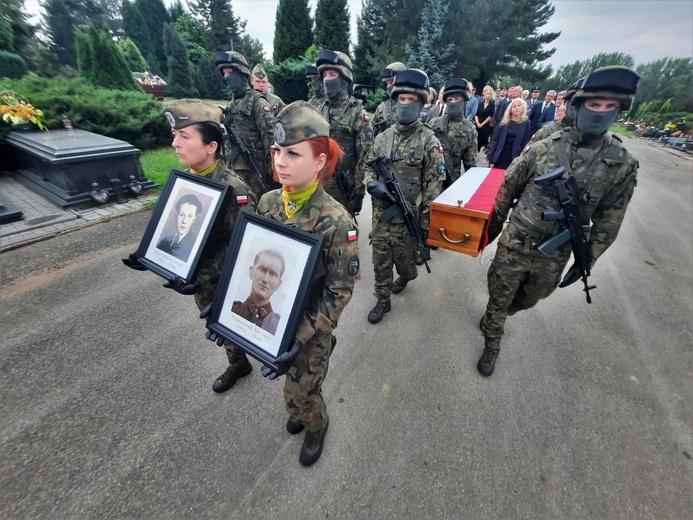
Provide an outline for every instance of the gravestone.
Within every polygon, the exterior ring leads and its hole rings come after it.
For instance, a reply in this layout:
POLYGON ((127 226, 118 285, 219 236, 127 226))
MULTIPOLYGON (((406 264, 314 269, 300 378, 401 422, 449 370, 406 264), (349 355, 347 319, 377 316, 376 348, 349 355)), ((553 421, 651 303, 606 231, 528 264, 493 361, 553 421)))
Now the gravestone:
POLYGON ((21 167, 14 172, 19 181, 43 196, 62 207, 67 207, 90 204, 94 202, 88 193, 93 190, 92 183, 95 182, 112 197, 114 193, 113 186, 126 188, 130 182, 130 175, 134 175, 144 189, 156 186, 154 182, 145 178, 139 160, 140 150, 126 142, 78 129, 59 129, 46 132, 11 132, 5 140, 15 148, 21 167))

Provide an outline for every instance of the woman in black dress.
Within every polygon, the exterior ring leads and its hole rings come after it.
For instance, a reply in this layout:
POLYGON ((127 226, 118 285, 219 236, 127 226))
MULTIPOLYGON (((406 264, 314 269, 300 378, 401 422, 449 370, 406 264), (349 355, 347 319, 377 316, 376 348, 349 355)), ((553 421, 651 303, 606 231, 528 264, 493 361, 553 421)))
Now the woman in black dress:
POLYGON ((491 144, 489 148, 485 162, 490 164, 493 168, 507 169, 513 159, 519 156, 523 148, 529 141, 531 136, 530 129, 530 122, 527 117, 527 106, 525 101, 521 98, 515 98, 505 111, 502 122, 494 128, 491 144))
POLYGON ((474 120, 478 134, 478 151, 480 151, 482 147, 487 147, 489 139, 493 130, 491 126, 491 119, 495 111, 494 92, 490 85, 483 88, 483 103, 480 102, 474 120))

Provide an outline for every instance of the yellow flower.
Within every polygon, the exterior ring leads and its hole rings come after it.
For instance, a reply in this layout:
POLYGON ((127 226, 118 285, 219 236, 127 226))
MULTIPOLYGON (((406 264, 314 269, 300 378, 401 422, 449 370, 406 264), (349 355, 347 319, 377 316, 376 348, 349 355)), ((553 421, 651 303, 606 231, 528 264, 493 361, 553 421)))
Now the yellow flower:
POLYGON ((23 122, 29 121, 37 125, 41 130, 47 130, 42 121, 44 115, 42 111, 36 108, 25 98, 14 91, 6 90, 0 92, 0 111, 3 121, 15 124, 23 122))

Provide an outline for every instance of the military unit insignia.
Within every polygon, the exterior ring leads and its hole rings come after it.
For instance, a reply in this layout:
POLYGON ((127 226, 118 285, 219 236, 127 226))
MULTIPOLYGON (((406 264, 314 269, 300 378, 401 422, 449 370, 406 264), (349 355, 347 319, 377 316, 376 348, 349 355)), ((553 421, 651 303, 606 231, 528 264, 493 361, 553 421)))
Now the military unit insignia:
POLYGON ((284 142, 286 139, 286 133, 280 121, 275 126, 275 138, 276 142, 280 144, 284 142))
POLYGON ((442 174, 445 169, 445 167, 444 163, 440 163, 438 167, 438 173, 441 174, 442 174))
POLYGON ((360 266, 358 257, 357 256, 353 256, 348 262, 347 267, 348 273, 353 276, 357 274, 360 266))
POLYGON ((354 230, 349 230, 347 234, 347 239, 349 242, 357 240, 357 232, 354 228, 354 230))
POLYGON ((297 208, 297 205, 295 201, 291 200, 287 205, 288 209, 293 212, 295 212, 297 208))
POLYGON ((166 117, 172 128, 173 127, 174 127, 176 123, 174 116, 168 111, 166 111, 165 114, 166 117))

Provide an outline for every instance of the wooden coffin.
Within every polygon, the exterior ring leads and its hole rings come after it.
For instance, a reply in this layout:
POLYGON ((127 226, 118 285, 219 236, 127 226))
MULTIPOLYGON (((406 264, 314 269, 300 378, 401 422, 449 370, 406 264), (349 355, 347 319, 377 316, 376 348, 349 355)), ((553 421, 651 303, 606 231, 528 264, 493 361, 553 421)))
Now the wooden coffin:
POLYGON ((475 167, 467 171, 454 183, 439 195, 431 204, 431 216, 429 233, 427 244, 436 246, 476 257, 487 244, 487 228, 490 215, 493 209, 496 195, 504 177, 505 170, 475 167))

